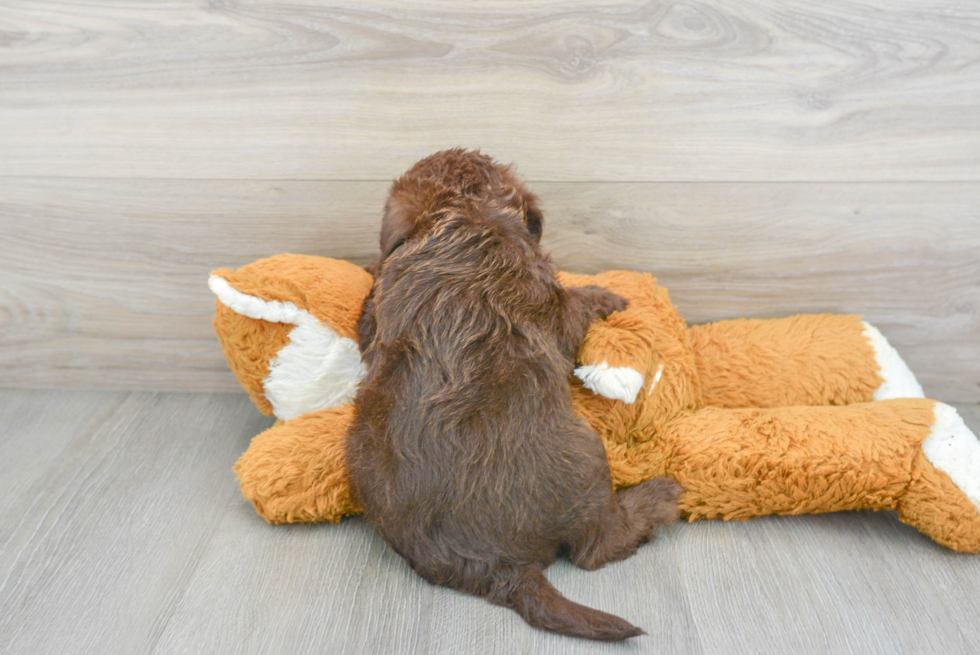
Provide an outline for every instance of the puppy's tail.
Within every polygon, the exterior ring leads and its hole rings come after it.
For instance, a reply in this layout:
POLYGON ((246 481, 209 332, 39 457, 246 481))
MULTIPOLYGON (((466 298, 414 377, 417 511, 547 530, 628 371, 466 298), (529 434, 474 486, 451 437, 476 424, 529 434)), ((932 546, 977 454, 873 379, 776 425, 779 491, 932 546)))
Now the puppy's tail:
POLYGON ((616 616, 575 603, 562 596, 545 577, 541 569, 536 567, 521 567, 498 572, 499 584, 490 595, 491 602, 513 609, 521 615, 527 623, 536 628, 571 636, 604 641, 618 641, 645 634, 643 630, 616 616))

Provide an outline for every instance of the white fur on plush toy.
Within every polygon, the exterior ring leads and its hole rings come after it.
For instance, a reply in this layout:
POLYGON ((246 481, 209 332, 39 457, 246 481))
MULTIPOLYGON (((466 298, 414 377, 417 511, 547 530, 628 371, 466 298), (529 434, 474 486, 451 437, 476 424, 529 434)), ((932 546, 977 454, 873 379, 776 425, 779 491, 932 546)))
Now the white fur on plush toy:
POLYGON ((938 401, 934 408, 935 420, 930 434, 921 445, 922 451, 933 466, 947 474, 955 485, 960 489, 975 506, 980 510, 980 441, 965 424, 954 408, 938 401))
POLYGON ((869 323, 862 321, 863 328, 862 333, 872 346, 880 370, 879 373, 884 380, 879 388, 873 392, 873 400, 885 400, 899 398, 925 398, 924 391, 912 372, 896 350, 887 340, 879 330, 869 323))
POLYGON ((262 381, 267 397, 277 418, 286 421, 306 413, 339 406, 352 401, 365 371, 357 343, 350 338, 342 337, 307 311, 290 302, 269 301, 237 291, 219 276, 213 275, 209 278, 209 286, 221 302, 234 311, 250 318, 295 325, 289 334, 290 340, 270 362, 268 376, 262 381))
MULTIPOLYGON (((633 403, 644 384, 643 375, 635 369, 628 367, 610 367, 605 360, 600 363, 593 365, 584 365, 575 369, 574 373, 583 383, 586 388, 599 395, 629 404, 633 403)), ((659 378, 659 373, 658 377, 651 386, 651 392, 659 378)))

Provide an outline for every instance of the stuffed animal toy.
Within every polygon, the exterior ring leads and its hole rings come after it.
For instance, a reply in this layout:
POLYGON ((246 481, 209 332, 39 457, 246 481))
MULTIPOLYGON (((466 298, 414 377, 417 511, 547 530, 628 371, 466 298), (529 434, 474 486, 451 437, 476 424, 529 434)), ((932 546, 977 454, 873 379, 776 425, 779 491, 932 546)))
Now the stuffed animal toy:
MULTIPOLYGON (((952 407, 926 398, 911 372, 878 330, 854 315, 806 315, 774 320, 734 320, 689 327, 652 276, 641 273, 614 271, 592 276, 560 274, 565 286, 599 284, 629 299, 629 308, 594 324, 584 341, 570 389, 577 411, 604 440, 615 486, 625 487, 656 476, 671 476, 685 488, 680 509, 691 520, 705 518, 742 519, 769 514, 795 514, 886 508, 937 542, 959 551, 980 553, 980 444, 952 407)), ((214 324, 230 366, 261 412, 279 419, 273 427, 255 437, 235 466, 244 495, 270 523, 333 521, 358 512, 347 485, 343 442, 353 414, 351 402, 364 371, 356 341, 357 321, 374 279, 367 271, 346 261, 299 255, 281 255, 249 264, 237 271, 222 268, 213 273, 208 284, 217 297, 214 324)))

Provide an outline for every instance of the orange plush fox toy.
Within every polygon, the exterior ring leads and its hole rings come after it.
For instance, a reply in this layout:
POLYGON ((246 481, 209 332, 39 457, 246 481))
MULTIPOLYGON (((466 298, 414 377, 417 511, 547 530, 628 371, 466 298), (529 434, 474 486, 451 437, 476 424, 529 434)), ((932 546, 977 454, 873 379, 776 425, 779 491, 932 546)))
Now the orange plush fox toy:
MULTIPOLYGON (((980 553, 980 444, 951 406, 925 398, 911 371, 877 329, 853 315, 809 315, 773 320, 738 320, 688 327, 663 289, 649 274, 615 271, 592 276, 562 274, 559 279, 569 287, 597 283, 631 300, 627 309, 593 325, 578 355, 581 364, 569 382, 577 411, 604 439, 615 485, 622 487, 667 474, 686 488, 680 506, 688 518, 744 519, 767 514, 798 514, 860 509, 896 509, 901 519, 952 550, 980 553)), ((345 471, 344 438, 352 417, 351 401, 364 371, 356 341, 356 325, 373 281, 371 274, 347 261, 283 254, 235 270, 219 269, 208 282, 218 299, 214 324, 231 368, 260 410, 279 419, 273 427, 257 436, 235 466, 243 493, 268 522, 333 521, 359 511, 352 501, 345 471)))

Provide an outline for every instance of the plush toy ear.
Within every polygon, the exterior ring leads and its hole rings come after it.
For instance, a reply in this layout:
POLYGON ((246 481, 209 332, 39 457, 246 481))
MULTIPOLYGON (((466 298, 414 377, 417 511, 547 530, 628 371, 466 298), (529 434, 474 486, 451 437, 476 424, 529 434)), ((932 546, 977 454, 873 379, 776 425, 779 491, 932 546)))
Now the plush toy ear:
POLYGON ((282 255, 253 263, 237 271, 222 269, 212 272, 208 285, 217 297, 214 325, 230 366, 261 411, 286 421, 306 413, 339 406, 352 400, 365 372, 356 340, 357 322, 373 281, 369 273, 350 263, 332 259, 294 255, 282 255))

